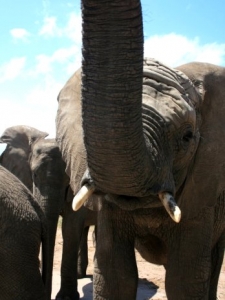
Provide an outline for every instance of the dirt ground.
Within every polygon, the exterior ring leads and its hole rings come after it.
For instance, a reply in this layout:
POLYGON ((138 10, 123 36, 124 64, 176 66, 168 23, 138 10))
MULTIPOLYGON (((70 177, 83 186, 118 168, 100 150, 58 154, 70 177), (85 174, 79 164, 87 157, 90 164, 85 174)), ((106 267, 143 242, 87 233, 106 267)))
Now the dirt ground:
MULTIPOLYGON (((137 296, 137 300, 163 300, 167 299, 165 294, 164 283, 165 272, 163 267, 154 265, 147 262, 137 253, 136 254, 137 263, 139 275, 139 283, 137 296)), ((60 230, 60 226, 57 231, 56 245, 55 250, 54 264, 53 277, 53 284, 52 299, 55 299, 55 296, 59 289, 60 283, 60 269, 62 245, 61 228, 60 230)), ((80 294, 80 299, 85 300, 92 300, 92 283, 91 276, 90 277, 78 280, 78 287, 80 294)), ((92 235, 90 230, 88 238, 89 254, 89 264, 87 272, 88 275, 92 275, 93 273, 93 258, 95 249, 92 240, 92 235)), ((218 292, 218 300, 225 300, 225 262, 224 262, 221 273, 220 278, 218 292)))

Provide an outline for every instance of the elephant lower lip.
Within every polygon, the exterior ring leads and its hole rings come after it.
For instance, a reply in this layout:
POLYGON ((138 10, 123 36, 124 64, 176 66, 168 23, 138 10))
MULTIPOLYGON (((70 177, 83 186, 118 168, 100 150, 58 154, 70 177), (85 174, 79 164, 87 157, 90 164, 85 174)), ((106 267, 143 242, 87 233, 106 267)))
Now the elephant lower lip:
POLYGON ((119 207, 124 210, 131 210, 147 208, 151 208, 162 207, 162 204, 158 197, 158 196, 143 197, 141 198, 125 196, 121 196, 109 194, 106 194, 105 197, 106 200, 115 204, 119 207))
POLYGON ((149 207, 155 208, 159 207, 163 207, 162 206, 161 200, 160 202, 158 198, 154 198, 152 201, 152 202, 149 203, 150 206, 149 207))
MULTIPOLYGON (((133 210, 147 208, 155 208, 162 207, 164 202, 159 200, 162 199, 158 196, 164 194, 163 192, 158 194, 145 197, 135 197, 119 195, 111 194, 105 194, 104 198, 108 201, 115 204, 119 207, 124 210, 133 210)), ((82 187, 75 197, 74 197, 72 206, 73 210, 78 210, 92 193, 97 192, 94 185, 92 184, 87 183, 82 186, 82 187)), ((164 193, 167 194, 169 193, 164 193)))

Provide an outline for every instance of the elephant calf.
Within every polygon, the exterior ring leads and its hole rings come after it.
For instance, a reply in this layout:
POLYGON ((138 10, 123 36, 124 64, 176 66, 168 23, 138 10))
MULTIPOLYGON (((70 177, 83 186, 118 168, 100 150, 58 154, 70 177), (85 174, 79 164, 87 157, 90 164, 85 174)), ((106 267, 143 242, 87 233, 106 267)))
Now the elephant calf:
POLYGON ((96 213, 83 207, 75 213, 72 209, 72 200, 74 196, 69 184, 69 178, 65 172, 66 165, 62 158, 61 153, 55 139, 38 139, 32 146, 32 153, 30 163, 31 169, 33 176, 33 192, 35 196, 41 204, 47 218, 49 233, 49 255, 48 259, 52 270, 56 229, 59 215, 62 215, 62 227, 63 245, 61 269, 61 285, 56 297, 57 300, 68 299, 79 299, 79 294, 77 290, 77 279, 86 276, 86 271, 88 263, 88 259, 87 238, 89 226, 96 224, 96 213))
POLYGON ((0 249, 0 298, 3 300, 13 300, 11 299, 22 300, 29 299, 46 300, 46 296, 44 283, 45 283, 48 266, 46 262, 45 251, 46 253, 46 224, 44 215, 39 205, 34 199, 32 195, 26 187, 11 173, 0 165, 0 238, 1 242, 0 249), (43 260, 42 277, 39 268, 39 254, 41 242, 43 251, 43 260))
MULTIPOLYGON (((63 241, 63 250, 61 268, 61 285, 60 290, 57 296, 59 300, 68 297, 78 299, 79 295, 77 289, 77 278, 85 277, 88 263, 88 259, 87 238, 89 226, 96 224, 96 213, 91 211, 84 207, 79 211, 75 213, 72 209, 71 205, 73 197, 72 191, 69 185, 70 178, 65 174, 65 163, 62 159, 61 153, 55 139, 44 139, 48 134, 32 127, 22 125, 18 125, 7 128, 0 137, 0 143, 6 143, 7 147, 0 157, 0 164, 20 179, 33 193, 36 199, 39 201, 47 219, 48 227, 48 239, 49 245, 47 258, 49 267, 46 285, 48 299, 51 295, 52 277, 55 237, 59 215, 63 217, 62 227, 63 241)), ((76 160, 79 166, 80 161, 76 160)))

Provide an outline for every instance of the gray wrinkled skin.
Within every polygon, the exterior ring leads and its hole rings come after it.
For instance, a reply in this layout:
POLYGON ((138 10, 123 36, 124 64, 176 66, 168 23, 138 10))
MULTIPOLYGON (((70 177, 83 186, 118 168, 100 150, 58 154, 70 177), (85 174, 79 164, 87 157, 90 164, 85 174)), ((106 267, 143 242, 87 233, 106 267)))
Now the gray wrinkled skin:
POLYGON ((1 266, 0 271, 0 294, 2 300, 10 300, 15 299, 22 300, 26 299, 47 300, 45 289, 47 270, 48 266, 46 260, 47 226, 45 217, 39 205, 27 188, 14 175, 0 165, 0 238, 1 240, 0 255, 1 266), (39 254, 41 243, 44 254, 43 258, 44 262, 42 269, 43 273, 42 276, 39 267, 39 254))

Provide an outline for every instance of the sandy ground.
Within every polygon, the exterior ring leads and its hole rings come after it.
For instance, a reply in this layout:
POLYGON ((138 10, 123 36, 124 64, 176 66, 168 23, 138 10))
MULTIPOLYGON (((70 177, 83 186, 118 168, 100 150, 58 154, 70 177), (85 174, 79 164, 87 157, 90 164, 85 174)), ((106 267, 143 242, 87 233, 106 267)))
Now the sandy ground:
MULTIPOLYGON (((162 300, 167 299, 165 294, 164 283, 165 272, 163 267, 151 264, 147 262, 137 253, 136 254, 137 263, 139 275, 139 283, 137 296, 137 300, 162 300)), ((58 227, 56 242, 54 262, 53 280, 53 284, 52 299, 55 299, 55 296, 59 289, 60 283, 60 269, 62 245, 61 229, 58 227)), ((78 287, 80 295, 80 299, 85 300, 92 300, 92 282, 91 277, 78 280, 78 287)), ((91 230, 88 237, 89 255, 89 264, 87 272, 88 276, 93 274, 93 258, 95 249, 92 240, 91 230)), ((225 261, 221 272, 219 284, 218 293, 219 300, 225 300, 225 261)))

